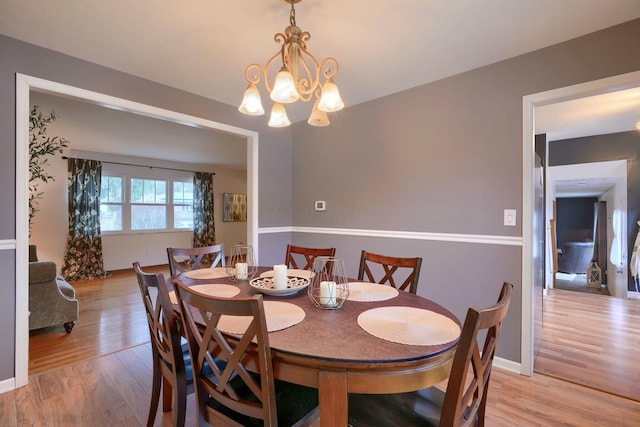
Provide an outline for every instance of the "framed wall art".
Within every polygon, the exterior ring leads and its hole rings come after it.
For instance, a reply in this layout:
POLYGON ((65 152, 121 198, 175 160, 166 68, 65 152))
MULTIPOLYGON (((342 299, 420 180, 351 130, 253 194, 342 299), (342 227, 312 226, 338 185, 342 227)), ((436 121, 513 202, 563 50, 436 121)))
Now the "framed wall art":
POLYGON ((247 194, 227 193, 223 193, 223 222, 238 222, 247 220, 247 194))

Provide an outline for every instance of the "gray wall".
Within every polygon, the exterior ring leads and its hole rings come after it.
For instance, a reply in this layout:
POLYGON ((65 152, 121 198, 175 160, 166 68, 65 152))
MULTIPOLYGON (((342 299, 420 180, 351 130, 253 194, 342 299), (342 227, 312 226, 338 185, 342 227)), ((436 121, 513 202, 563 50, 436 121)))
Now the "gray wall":
MULTIPOLYGON (((628 245, 627 252, 630 256, 638 229, 637 222, 640 218, 640 131, 625 132, 549 142, 549 165, 554 166, 605 161, 622 160, 627 160, 627 227, 628 245)), ((628 278, 628 290, 635 290, 630 271, 628 278)))
MULTIPOLYGON (((267 130, 262 120, 241 117, 234 106, 229 106, 0 36, 0 133, 5 155, 0 159, 0 193, 6 202, 0 206, 0 240, 14 238, 15 71, 255 130, 260 132, 259 227, 328 227, 508 236, 521 237, 521 227, 502 227, 502 209, 518 208, 518 225, 521 221, 522 191, 522 96, 640 69, 640 51, 636 48, 640 35, 640 19, 604 31, 353 107, 336 114, 329 128, 312 128, 301 122, 286 130, 267 130), (327 200, 327 211, 319 214, 312 209, 314 200, 327 200)), ((519 246, 294 233, 290 236, 294 243, 315 246, 334 245, 353 275, 361 248, 387 253, 421 255, 424 259, 420 291, 463 317, 468 305, 483 306, 495 301, 502 281, 513 281, 517 286, 498 350, 500 357, 520 362, 521 276, 521 250, 519 246)), ((267 233, 260 236, 260 257, 263 264, 282 262, 286 234, 267 233)), ((13 376, 14 331, 6 327, 0 347, 0 380, 13 376)), ((6 280, 0 287, 0 323, 13 325, 15 283, 6 280)))
MULTIPOLYGON (((483 235, 522 236, 522 98, 526 95, 640 70, 640 19, 625 24, 419 87, 348 108, 332 117, 330 127, 315 130, 299 122, 293 129, 293 224, 300 227, 316 226, 483 235), (518 208, 517 227, 503 227, 502 209, 518 208), (312 209, 314 200, 327 200, 327 211, 318 213, 312 209)), ((333 236, 330 240, 354 272, 360 249, 378 250, 388 254, 420 256, 424 258, 418 293, 431 297, 462 317, 469 305, 482 305, 496 299, 502 280, 512 281, 519 286, 521 278, 521 247, 459 243, 446 243, 397 239, 380 240, 333 236)), ((518 288, 505 324, 497 355, 520 362, 520 337, 521 311, 518 288)), ((294 234, 296 243, 303 237, 294 234)))

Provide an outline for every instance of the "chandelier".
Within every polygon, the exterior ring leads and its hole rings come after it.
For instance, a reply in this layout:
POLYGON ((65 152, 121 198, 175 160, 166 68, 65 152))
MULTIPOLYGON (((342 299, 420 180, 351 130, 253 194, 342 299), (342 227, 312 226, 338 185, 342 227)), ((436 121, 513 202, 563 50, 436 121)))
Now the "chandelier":
POLYGON ((338 64, 334 58, 330 57, 324 59, 319 62, 307 49, 307 43, 311 37, 309 32, 304 32, 296 25, 294 4, 302 0, 283 0, 291 4, 290 19, 290 24, 283 33, 275 33, 274 41, 281 44, 280 50, 269 59, 264 67, 258 64, 249 64, 245 71, 245 77, 249 84, 244 94, 239 111, 245 114, 257 116, 265 114, 257 84, 262 80, 274 103, 271 110, 271 114, 268 125, 272 127, 285 127, 290 125, 284 105, 298 101, 307 102, 314 100, 313 108, 308 120, 309 124, 315 126, 329 126, 328 112, 335 112, 341 110, 344 106, 337 86, 333 81, 333 77, 337 74, 338 64), (273 87, 269 81, 269 75, 273 76, 275 69, 271 67, 280 56, 283 64, 275 76, 273 87), (320 81, 324 76, 324 84, 320 81))

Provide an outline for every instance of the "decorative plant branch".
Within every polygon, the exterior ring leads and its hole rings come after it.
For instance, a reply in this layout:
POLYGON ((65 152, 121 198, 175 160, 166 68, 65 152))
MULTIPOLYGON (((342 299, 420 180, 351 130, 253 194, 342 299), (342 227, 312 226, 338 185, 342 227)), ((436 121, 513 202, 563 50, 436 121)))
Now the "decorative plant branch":
POLYGON ((49 115, 44 115, 38 106, 33 106, 30 115, 30 120, 29 131, 30 135, 29 144, 30 159, 29 166, 30 175, 29 182, 29 234, 30 232, 33 218, 38 210, 38 199, 42 198, 42 192, 38 192, 38 186, 42 183, 46 183, 50 181, 55 181, 54 177, 47 172, 48 162, 48 157, 62 152, 69 144, 68 140, 56 136, 52 137, 47 136, 47 125, 55 121, 58 117, 53 110, 49 115))

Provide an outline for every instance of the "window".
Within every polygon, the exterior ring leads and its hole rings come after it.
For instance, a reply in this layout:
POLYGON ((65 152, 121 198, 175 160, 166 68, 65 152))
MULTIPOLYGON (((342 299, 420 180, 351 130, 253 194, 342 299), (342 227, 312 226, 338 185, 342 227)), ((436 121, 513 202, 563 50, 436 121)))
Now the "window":
POLYGON ((123 218, 122 214, 123 210, 123 178, 119 176, 105 176, 103 175, 101 179, 100 200, 100 223, 101 231, 119 231, 123 230, 123 218))
POLYGON ((131 230, 162 230, 167 228, 167 182, 163 180, 132 178, 130 188, 131 222, 131 230))
POLYGON ((119 232, 178 231, 193 230, 193 185, 192 178, 188 175, 163 172, 153 175, 130 177, 129 173, 138 174, 136 170, 129 171, 122 168, 118 171, 108 170, 103 172, 101 184, 100 203, 101 232, 119 232))
POLYGON ((173 195, 174 229, 193 229, 193 182, 173 182, 173 195))

